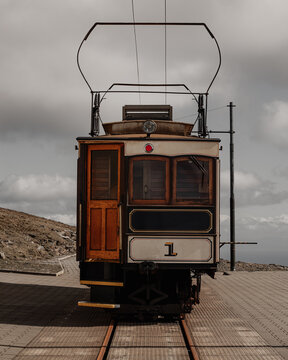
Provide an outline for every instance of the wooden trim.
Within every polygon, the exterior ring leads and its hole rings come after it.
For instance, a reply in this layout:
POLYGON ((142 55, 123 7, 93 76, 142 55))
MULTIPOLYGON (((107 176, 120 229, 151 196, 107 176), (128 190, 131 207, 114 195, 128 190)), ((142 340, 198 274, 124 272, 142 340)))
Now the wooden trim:
POLYGON ((220 161, 218 158, 216 161, 216 166, 215 173, 216 181, 215 192, 216 204, 215 215, 216 213, 215 220, 215 230, 216 234, 215 243, 215 262, 219 262, 220 260, 220 161))
POLYGON ((104 259, 92 258, 88 258, 84 260, 85 263, 102 262, 108 263, 119 264, 120 262, 120 260, 118 256, 117 259, 104 259))
POLYGON ((89 307, 104 308, 108 308, 112 309, 116 308, 120 308, 120 305, 118 304, 112 304, 96 303, 85 301, 78 301, 78 306, 81 307, 89 307))
POLYGON ((78 236, 78 247, 80 248, 82 245, 82 231, 81 233, 82 225, 82 205, 80 202, 78 210, 79 211, 78 214, 78 226, 80 230, 78 236))
POLYGON ((86 280, 82 280, 81 279, 80 284, 85 285, 108 286, 124 287, 124 283, 123 282, 119 282, 103 281, 98 281, 86 280))
POLYGON ((79 143, 79 154, 81 154, 77 161, 77 220, 76 218, 77 224, 77 235, 76 256, 76 260, 80 261, 85 259, 85 255, 86 247, 85 249, 86 229, 86 184, 86 174, 87 146, 79 143))
POLYGON ((162 156, 134 156, 129 159, 129 204, 137 205, 154 204, 156 205, 161 204, 167 204, 169 203, 170 183, 170 159, 166 157, 162 156), (165 199, 161 199, 149 200, 151 199, 143 200, 145 199, 135 200, 133 198, 133 169, 134 161, 140 161, 142 160, 153 160, 157 161, 158 160, 165 161, 166 165, 165 172, 166 187, 165 188, 165 199))

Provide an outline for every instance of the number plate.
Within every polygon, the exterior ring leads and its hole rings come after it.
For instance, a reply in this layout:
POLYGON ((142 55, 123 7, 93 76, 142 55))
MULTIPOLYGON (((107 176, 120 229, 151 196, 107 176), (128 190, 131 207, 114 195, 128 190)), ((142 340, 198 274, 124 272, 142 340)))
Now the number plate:
POLYGON ((213 237, 157 237, 150 237, 130 236, 128 239, 129 244, 128 255, 128 263, 150 261, 162 263, 213 263, 213 237))

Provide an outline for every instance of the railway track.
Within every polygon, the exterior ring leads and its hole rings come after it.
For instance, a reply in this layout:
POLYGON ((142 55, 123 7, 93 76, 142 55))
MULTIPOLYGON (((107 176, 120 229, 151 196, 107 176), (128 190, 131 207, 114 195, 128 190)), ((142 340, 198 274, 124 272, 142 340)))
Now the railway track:
MULTIPOLYGON (((132 358, 129 352, 134 346, 114 344, 113 340, 116 330, 122 326, 126 326, 115 320, 111 320, 98 355, 96 360, 103 360, 116 359, 115 354, 115 350, 119 351, 123 350, 127 352, 128 358, 132 358), (112 353, 111 348, 114 352, 114 356, 112 353)), ((199 360, 199 358, 191 337, 188 327, 184 319, 182 319, 170 324, 166 323, 168 330, 170 326, 174 327, 178 329, 178 333, 175 334, 176 337, 181 337, 183 346, 179 345, 178 344, 178 348, 183 348, 180 350, 184 350, 181 355, 181 359, 199 360)), ((157 352, 158 347, 153 344, 144 346, 147 351, 147 347, 151 350, 151 354, 153 357, 153 348, 157 352)), ((135 330, 135 335, 137 332, 137 326, 142 327, 141 323, 131 323, 135 330)), ((171 335, 167 334, 167 342, 166 346, 167 348, 171 347, 171 342, 168 340, 171 335)), ((147 332, 142 332, 142 336, 146 335, 149 339, 149 327, 147 332)), ((162 342, 161 349, 165 348, 162 342)), ((139 342, 143 343, 143 339, 139 342)), ((176 355, 175 359, 179 357, 176 355)))
POLYGON ((113 336, 115 332, 117 326, 117 322, 116 321, 112 319, 109 325, 99 353, 97 357, 97 360, 103 360, 107 358, 109 352, 110 346, 112 342, 113 336))
POLYGON ((185 319, 181 319, 179 322, 183 337, 188 351, 189 356, 191 360, 199 360, 198 354, 197 352, 194 344, 191 337, 190 332, 185 321, 185 319))

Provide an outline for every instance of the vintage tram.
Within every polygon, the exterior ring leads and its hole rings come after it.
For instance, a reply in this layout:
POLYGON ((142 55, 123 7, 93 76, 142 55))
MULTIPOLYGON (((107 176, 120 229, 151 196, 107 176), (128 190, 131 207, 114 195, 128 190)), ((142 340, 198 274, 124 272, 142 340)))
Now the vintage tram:
MULTIPOLYGON (((91 289, 90 301, 79 301, 78 305, 114 309, 124 313, 145 312, 163 314, 178 314, 191 311, 192 304, 199 302, 199 294, 201 282, 201 274, 206 273, 214 277, 219 257, 219 139, 207 137, 206 114, 205 100, 209 92, 193 94, 198 106, 198 132, 194 134, 192 124, 173 121, 173 107, 168 105, 123 105, 121 121, 103 124, 104 134, 99 136, 99 109, 101 101, 101 94, 91 89, 92 99, 92 114, 91 137, 78 137, 77 230, 77 258, 80 268, 80 282, 91 289)), ((89 30, 86 39, 95 26, 89 30)))

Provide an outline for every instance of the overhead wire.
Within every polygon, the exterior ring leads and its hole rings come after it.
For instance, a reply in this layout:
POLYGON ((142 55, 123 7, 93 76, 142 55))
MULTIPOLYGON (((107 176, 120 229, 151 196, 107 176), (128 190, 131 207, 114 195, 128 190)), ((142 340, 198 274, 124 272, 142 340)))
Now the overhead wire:
MULTIPOLYGON (((136 60, 137 74, 138 84, 140 84, 140 79, 139 62, 138 49, 137 42, 137 38, 135 22, 135 15, 134 2, 135 1, 131 0, 132 4, 132 15, 134 26, 133 24, 134 33, 135 51, 136 56, 136 60)), ((139 102, 141 105, 141 100, 140 85, 138 86, 139 94, 139 102)))
MULTIPOLYGON (((192 113, 194 114, 190 114, 185 116, 179 117, 173 120, 178 120, 176 121, 183 119, 198 115, 198 113, 192 113)), ((208 112, 210 112, 218 110, 225 108, 227 108, 227 105, 223 106, 215 108, 209 109, 208 112)), ((194 124, 195 126, 195 124, 198 119, 198 116, 194 124)))
POLYGON ((165 106, 167 103, 167 92, 166 94, 167 88, 166 86, 167 82, 167 24, 166 26, 167 18, 167 0, 164 0, 164 20, 165 24, 164 29, 164 59, 165 63, 164 67, 165 75, 165 82, 164 80, 165 86, 165 106))

